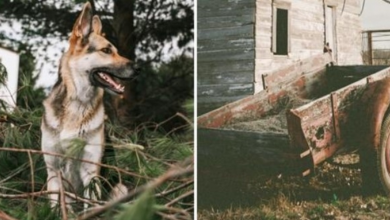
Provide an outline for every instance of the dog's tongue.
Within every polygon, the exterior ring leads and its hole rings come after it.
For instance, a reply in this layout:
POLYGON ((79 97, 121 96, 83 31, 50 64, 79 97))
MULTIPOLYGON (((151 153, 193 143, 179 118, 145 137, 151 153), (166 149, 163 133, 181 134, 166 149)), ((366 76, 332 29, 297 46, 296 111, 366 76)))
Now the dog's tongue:
POLYGON ((123 92, 124 92, 124 86, 115 82, 112 78, 112 77, 107 74, 103 73, 104 72, 99 72, 99 76, 103 79, 113 87, 117 90, 123 92))

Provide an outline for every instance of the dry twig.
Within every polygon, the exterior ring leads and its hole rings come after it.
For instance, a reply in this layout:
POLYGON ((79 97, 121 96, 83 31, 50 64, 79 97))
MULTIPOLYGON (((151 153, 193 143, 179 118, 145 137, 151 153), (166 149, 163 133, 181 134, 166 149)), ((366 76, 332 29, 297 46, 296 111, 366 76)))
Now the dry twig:
POLYGON ((57 172, 57 175, 59 179, 59 191, 60 205, 61 209, 62 217, 63 220, 67 220, 68 219, 67 215, 67 211, 65 197, 64 189, 63 184, 63 177, 61 172, 57 172))
POLYGON ((162 184, 168 180, 172 179, 176 177, 188 174, 193 172, 194 168, 193 167, 193 158, 189 158, 180 166, 176 166, 171 168, 167 172, 155 179, 151 181, 144 185, 137 188, 125 195, 115 200, 113 200, 100 207, 97 207, 86 213, 78 217, 79 220, 84 220, 92 218, 97 216, 113 208, 122 203, 127 202, 140 193, 148 189, 154 189, 162 184))
POLYGON ((165 205, 166 207, 171 206, 181 200, 188 196, 192 195, 194 194, 194 190, 190 190, 192 191, 189 191, 181 195, 173 200, 166 204, 165 205))
MULTIPOLYGON (((34 197, 45 196, 51 194, 58 194, 61 192, 55 191, 41 191, 37 192, 28 193, 14 194, 8 194, 0 193, 0 198, 17 199, 25 199, 29 198, 33 196, 34 197)), ((75 195, 76 194, 70 193, 65 191, 64 194, 74 200, 81 202, 86 203, 90 205, 101 205, 106 203, 103 201, 96 200, 90 199, 85 199, 75 195)))
POLYGON ((190 180, 192 181, 185 182, 185 183, 174 188, 167 191, 163 191, 163 192, 156 194, 156 197, 162 197, 167 196, 184 188, 193 184, 194 182, 194 180, 190 180))
POLYGON ((104 164, 91 161, 78 158, 74 157, 66 156, 62 154, 53 153, 40 151, 38 150, 26 149, 10 148, 6 148, 2 147, 1 149, 0 147, 0 151, 22 152, 28 153, 29 152, 35 154, 39 154, 44 155, 44 154, 52 156, 59 157, 66 159, 70 159, 75 160, 86 163, 88 163, 111 169, 114 169, 128 175, 140 178, 148 179, 152 179, 149 177, 140 175, 136 173, 127 171, 114 166, 104 164))
POLYGON ((8 215, 4 212, 0 210, 0 220, 16 220, 16 219, 8 215))

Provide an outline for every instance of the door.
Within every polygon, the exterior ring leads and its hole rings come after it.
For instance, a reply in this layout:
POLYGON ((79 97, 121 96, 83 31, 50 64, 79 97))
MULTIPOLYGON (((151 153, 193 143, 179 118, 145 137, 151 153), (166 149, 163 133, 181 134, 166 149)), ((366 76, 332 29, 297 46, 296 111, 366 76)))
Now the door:
POLYGON ((325 17, 325 43, 330 45, 328 47, 332 49, 332 53, 333 61, 334 59, 337 63, 337 57, 336 32, 336 25, 335 12, 335 8, 331 6, 327 6, 326 8, 325 17))

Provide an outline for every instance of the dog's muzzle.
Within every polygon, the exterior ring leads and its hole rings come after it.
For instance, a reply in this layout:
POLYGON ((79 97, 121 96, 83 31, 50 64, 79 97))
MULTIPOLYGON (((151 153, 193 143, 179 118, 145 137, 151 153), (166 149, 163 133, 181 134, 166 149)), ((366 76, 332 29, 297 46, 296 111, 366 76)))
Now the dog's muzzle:
POLYGON ((121 84, 121 80, 131 80, 135 76, 139 69, 136 65, 129 63, 125 65, 120 65, 114 66, 114 65, 103 67, 94 68, 90 73, 90 80, 92 85, 95 86, 100 87, 113 92, 117 94, 124 94, 125 87, 121 84))

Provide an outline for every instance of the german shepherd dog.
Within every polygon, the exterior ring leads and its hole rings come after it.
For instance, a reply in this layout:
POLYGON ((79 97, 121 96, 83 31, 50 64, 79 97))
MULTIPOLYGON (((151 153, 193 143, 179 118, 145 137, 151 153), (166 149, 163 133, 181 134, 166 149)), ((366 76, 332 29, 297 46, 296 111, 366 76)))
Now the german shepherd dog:
MULTIPOLYGON (((69 41, 70 47, 63 55, 60 61, 59 74, 58 80, 48 97, 43 101, 44 113, 41 124, 42 138, 42 151, 57 154, 65 154, 70 150, 75 139, 81 139, 85 145, 77 157, 86 160, 98 163, 101 161, 104 150, 104 120, 105 116, 103 104, 103 93, 105 89, 113 93, 120 94, 124 93, 124 86, 118 83, 118 79, 130 79, 135 73, 133 62, 119 55, 116 48, 101 35, 102 24, 98 16, 93 16, 91 5, 87 2, 75 23, 69 41)), ((94 164, 56 157, 47 153, 44 157, 48 174, 47 183, 48 191, 58 192, 63 184, 66 190, 82 194, 87 198, 95 198, 100 197, 100 190, 87 190, 91 180, 99 175, 100 167, 94 164)), ((60 194, 50 194, 52 207, 56 205, 60 194)), ((66 197, 66 202, 71 202, 72 198, 66 197)))

